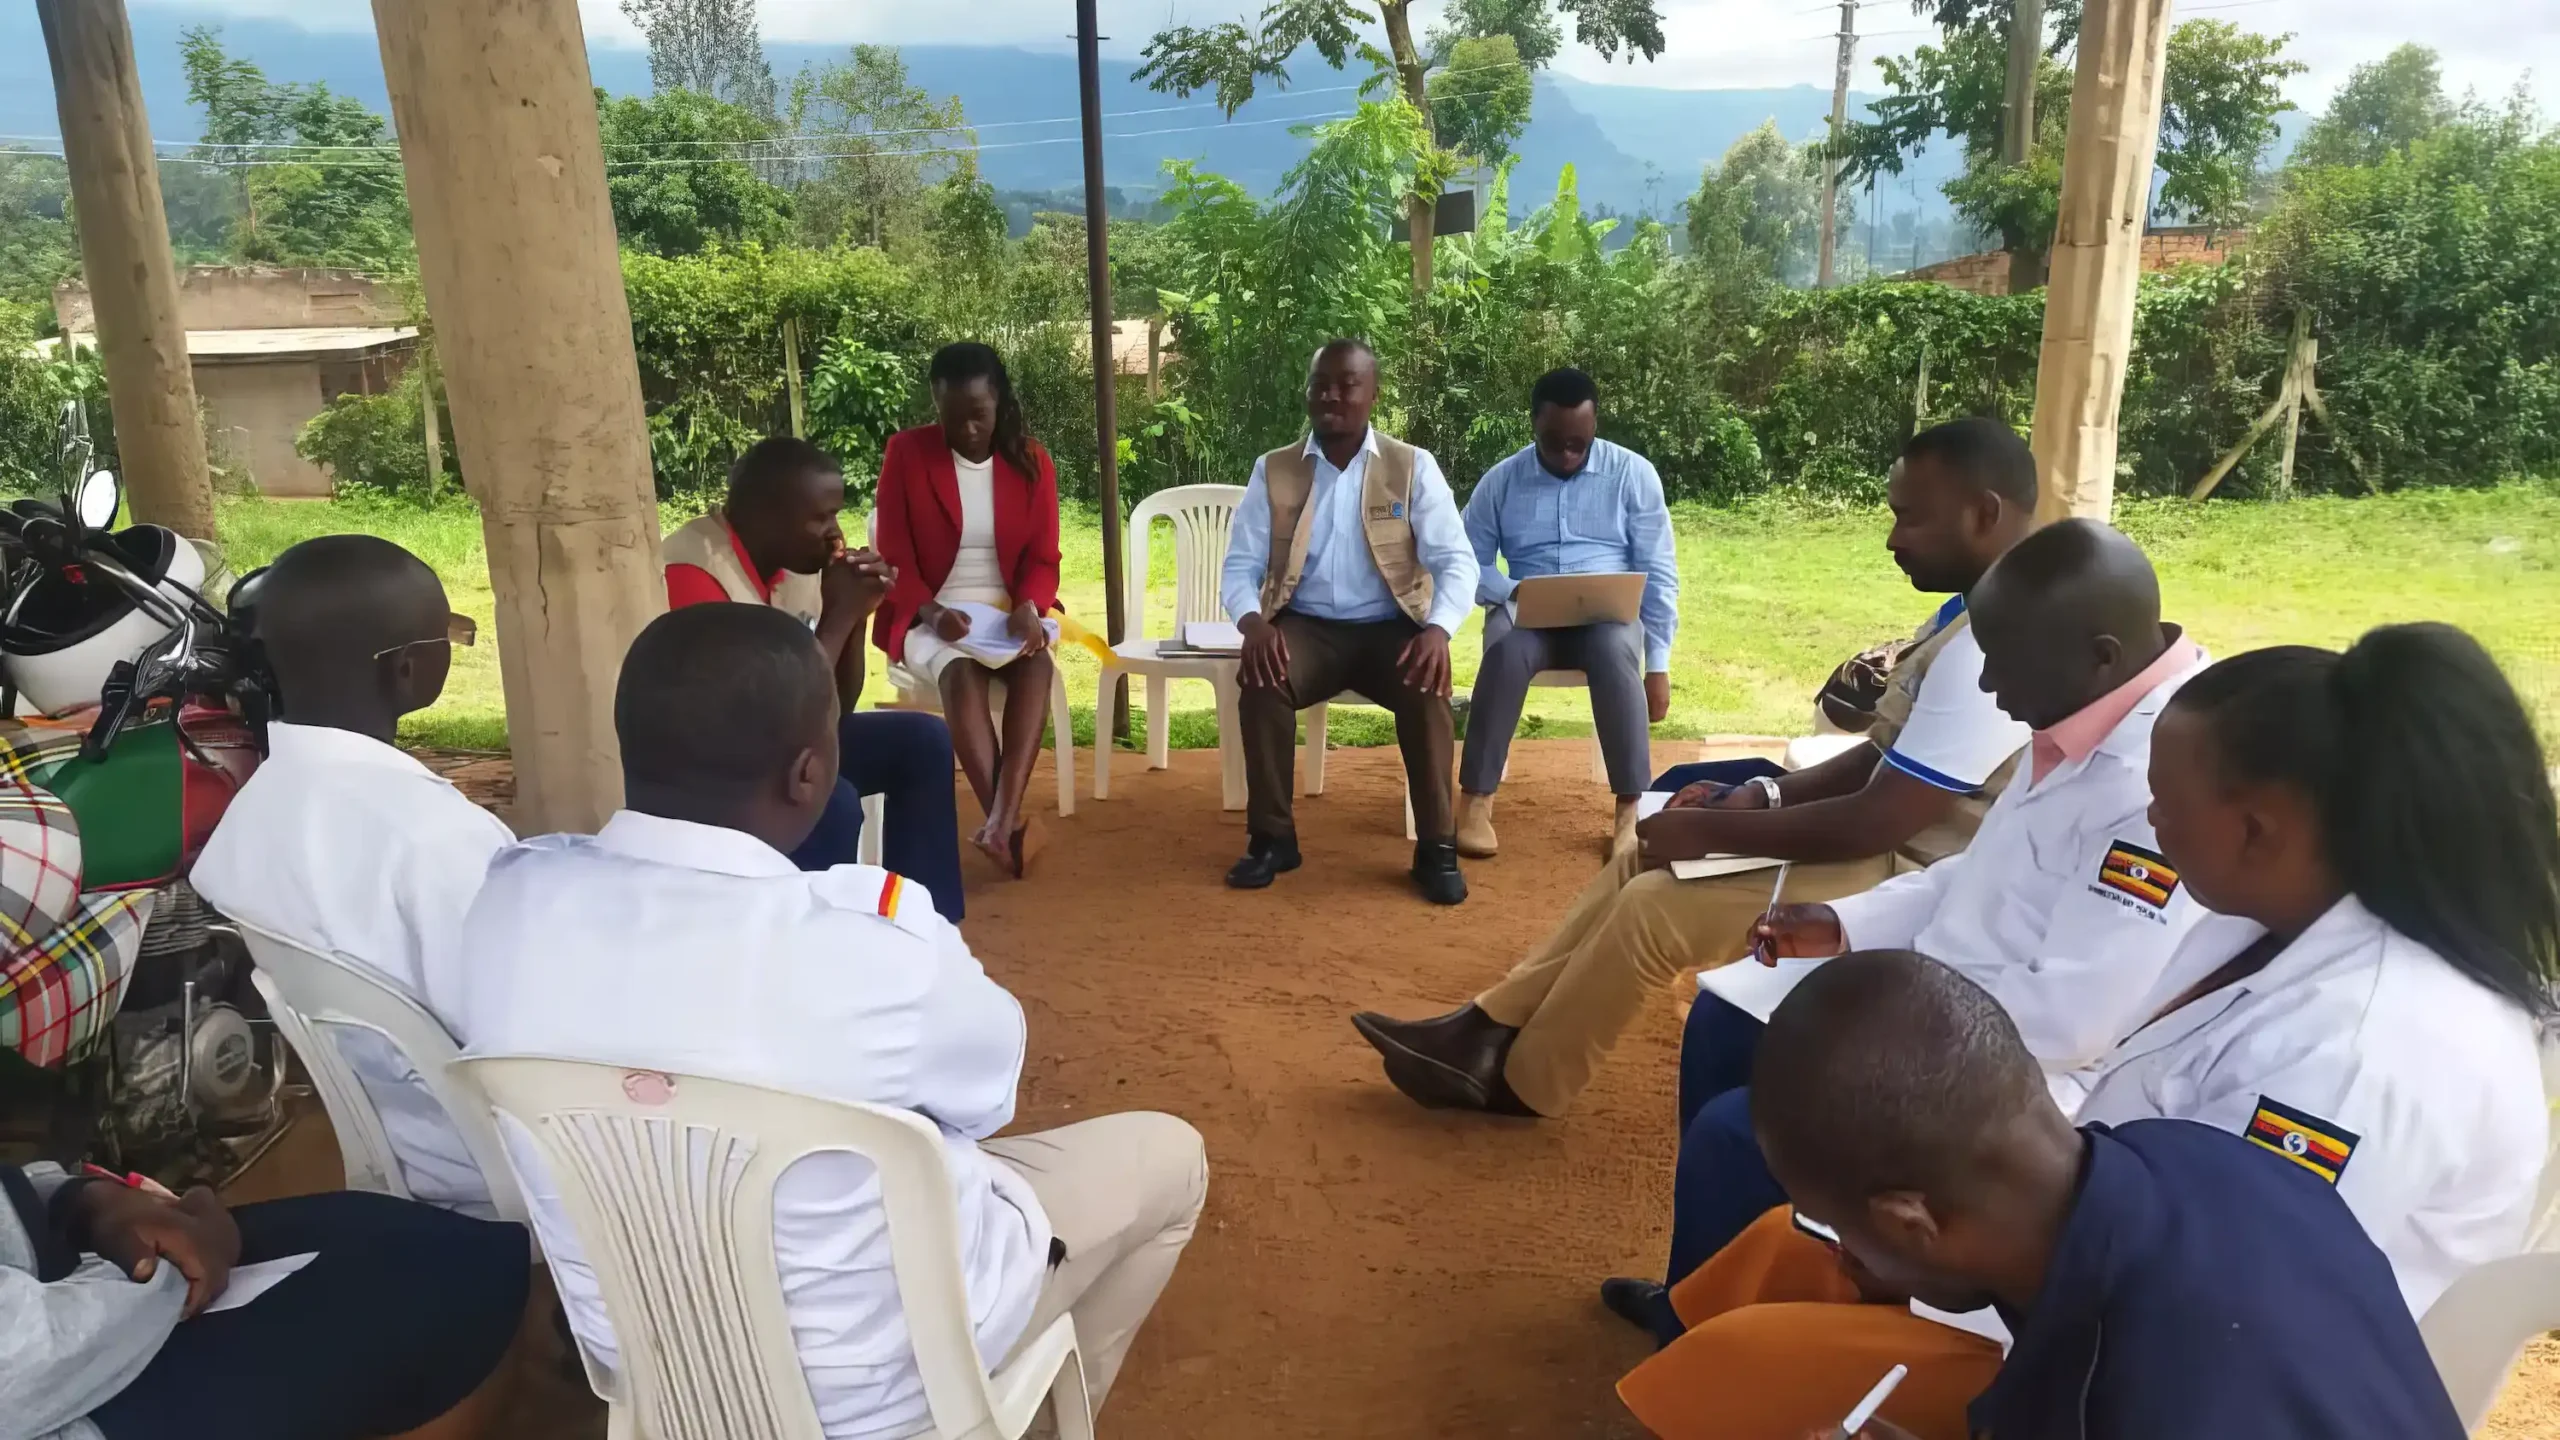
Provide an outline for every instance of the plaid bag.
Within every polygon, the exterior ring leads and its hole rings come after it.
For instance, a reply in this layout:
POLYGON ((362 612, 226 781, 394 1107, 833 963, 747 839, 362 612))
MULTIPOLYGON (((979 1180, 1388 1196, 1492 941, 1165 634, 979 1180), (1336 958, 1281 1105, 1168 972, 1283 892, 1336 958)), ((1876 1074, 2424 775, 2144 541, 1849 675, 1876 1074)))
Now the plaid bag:
POLYGON ((140 891, 82 897, 83 856, 79 827, 69 807, 56 796, 20 781, 0 780, 0 1043, 38 1066, 53 1066, 84 1055, 116 1011, 152 908, 152 893, 140 891))

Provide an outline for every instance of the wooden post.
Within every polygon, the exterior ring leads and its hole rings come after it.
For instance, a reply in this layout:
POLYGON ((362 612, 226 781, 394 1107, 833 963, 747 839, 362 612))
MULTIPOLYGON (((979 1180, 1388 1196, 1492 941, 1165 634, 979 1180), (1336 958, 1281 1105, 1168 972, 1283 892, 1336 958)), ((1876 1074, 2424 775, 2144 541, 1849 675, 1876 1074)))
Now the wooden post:
POLYGON ((805 403, 799 353, 797 320, 793 317, 786 317, 781 324, 791 436, 796 438, 805 437, 805 403))
POLYGON ((2041 519, 2081 516, 2109 519, 2118 446, 2118 414, 2135 317, 2142 223, 2146 212, 2159 132, 2168 27, 2169 0, 2089 0, 2084 9, 2040 357, 2032 446, 2042 474, 2041 519))
POLYGON ((432 350, 431 346, 422 350, 420 374, 423 440, 427 459, 425 480, 427 500, 431 506, 439 496, 443 466, 443 445, 432 350))
POLYGON ((38 0, 37 10, 46 40, 84 267, 93 303, 98 347, 107 379, 122 477, 135 521, 162 525, 190 538, 211 540, 217 534, 214 500, 178 299, 178 281, 124 0, 38 0))
MULTIPOLYGON (((2012 0, 2002 118, 2002 162, 2011 167, 2024 165, 2030 158, 2037 132, 2036 85, 2043 53, 2043 0, 2012 0)), ((2021 248, 2010 253, 2009 294, 2025 294, 2040 283, 2035 256, 2021 248)))
POLYGON ((1162 338, 1166 318, 1160 314, 1149 317, 1147 336, 1147 362, 1146 397, 1151 404, 1161 399, 1162 338))
POLYGON ((1856 34, 1856 13, 1861 0, 1840 0, 1839 26, 1834 88, 1827 143, 1832 153, 1824 157, 1819 224, 1817 288, 1828 288, 1834 283, 1836 256, 1836 194, 1840 162, 1836 153, 1845 130, 1848 94, 1854 66, 1856 34))
POLYGON ((375 0, 374 10, 417 240, 421 280, 435 328, 465 477, 483 512, 522 831, 593 830, 621 804, 621 776, 610 711, 617 673, 631 638, 664 607, 650 450, 577 0, 375 0))

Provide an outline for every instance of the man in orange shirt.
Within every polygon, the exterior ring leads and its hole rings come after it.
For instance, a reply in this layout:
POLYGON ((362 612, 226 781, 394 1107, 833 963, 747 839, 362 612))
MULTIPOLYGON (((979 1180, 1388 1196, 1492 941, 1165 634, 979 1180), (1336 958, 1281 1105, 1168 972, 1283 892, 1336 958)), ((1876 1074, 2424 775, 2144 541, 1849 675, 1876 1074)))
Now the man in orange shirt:
POLYGON ((866 674, 864 630, 895 577, 892 568, 870 549, 847 550, 838 518, 846 497, 841 469, 823 450, 795 437, 770 437, 749 448, 732 467, 725 503, 667 535, 661 549, 670 608, 722 602, 766 605, 783 611, 810 628, 834 675, 842 714, 839 723, 840 779, 818 826, 790 857, 806 871, 855 862, 863 821, 861 798, 872 793, 884 796, 882 866, 927 888, 937 912, 956 925, 964 918, 951 736, 941 717, 911 710, 856 710, 866 674))

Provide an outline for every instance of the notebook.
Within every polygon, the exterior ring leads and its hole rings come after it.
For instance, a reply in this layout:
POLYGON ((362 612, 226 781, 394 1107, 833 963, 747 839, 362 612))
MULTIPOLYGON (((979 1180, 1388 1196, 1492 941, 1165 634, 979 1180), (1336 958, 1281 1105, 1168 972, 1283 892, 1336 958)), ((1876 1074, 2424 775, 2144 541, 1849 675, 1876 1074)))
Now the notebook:
MULTIPOLYGON (((1786 863, 1774 858, 1727 854, 1718 854, 1691 860, 1674 861, 1668 868, 1675 879, 1694 880, 1774 868, 1786 863)), ((1672 797, 1672 792, 1647 791, 1638 796, 1636 813, 1640 822, 1664 809, 1672 797)))

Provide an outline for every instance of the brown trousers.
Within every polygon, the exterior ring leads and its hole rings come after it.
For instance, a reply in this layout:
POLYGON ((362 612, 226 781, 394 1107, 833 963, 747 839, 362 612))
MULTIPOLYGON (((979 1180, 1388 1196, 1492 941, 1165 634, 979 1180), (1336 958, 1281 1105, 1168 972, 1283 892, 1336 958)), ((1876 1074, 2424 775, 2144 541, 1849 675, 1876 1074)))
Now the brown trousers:
POLYGON ((1910 1367, 1880 1415, 1925 1440, 1966 1440, 1966 1408, 1989 1384, 2003 1361, 1996 1342, 1915 1316, 1905 1306, 1863 1303, 1829 1247, 1793 1229, 1788 1206, 1773 1209, 1674 1288, 1671 1298, 1687 1332, 1619 1381, 1617 1389, 1628 1409, 1660 1440, 1802 1440, 1807 1435, 1830 1433, 1867 1390, 1897 1363, 1910 1367))
POLYGON ((1288 650, 1288 683, 1283 689, 1244 687, 1239 706, 1248 793, 1247 821, 1250 834, 1269 839, 1294 838, 1293 801, 1297 711, 1351 691, 1393 713, 1410 790, 1417 836, 1424 841, 1449 842, 1454 834, 1452 787, 1453 723, 1448 697, 1409 689, 1401 676, 1397 658, 1422 628, 1403 616, 1376 622, 1347 623, 1317 619, 1284 609, 1274 621, 1288 650))
MULTIPOLYGON (((1686 971, 1722 966, 1747 952, 1750 927, 1771 902, 1778 871, 1767 869, 1693 880, 1677 880, 1666 870, 1644 870, 1632 848, 1619 854, 1586 885, 1555 930, 1475 1003, 1494 1021, 1520 1029, 1505 1060, 1505 1076, 1520 1100, 1546 1117, 1562 1116, 1651 996, 1686 971)), ((1792 864, 1786 873, 1783 902, 1825 902, 1863 891, 1889 877, 1896 867, 1891 855, 1859 861, 1792 864)))

